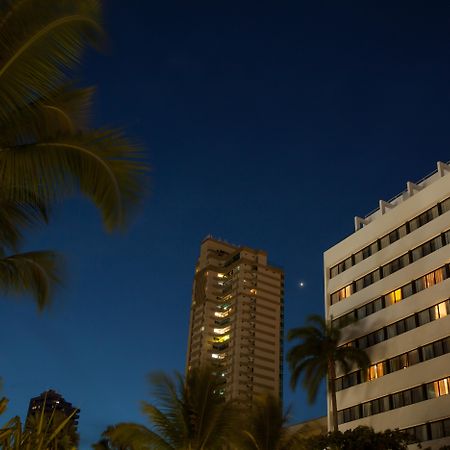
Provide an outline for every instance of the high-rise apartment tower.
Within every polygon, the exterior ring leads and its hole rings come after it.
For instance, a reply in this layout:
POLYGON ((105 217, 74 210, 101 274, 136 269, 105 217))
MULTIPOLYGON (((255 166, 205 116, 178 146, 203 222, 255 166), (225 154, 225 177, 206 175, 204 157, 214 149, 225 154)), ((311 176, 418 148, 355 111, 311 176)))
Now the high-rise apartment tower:
POLYGON ((435 172, 416 183, 408 182, 406 190, 388 202, 380 201, 378 209, 364 218, 355 218, 355 233, 325 252, 324 258, 325 274, 326 316, 329 320, 338 321, 343 318, 350 318, 354 321, 343 328, 342 344, 364 349, 372 362, 367 373, 355 369, 348 373, 339 373, 336 382, 339 429, 343 431, 361 425, 368 425, 379 431, 389 428, 406 429, 424 443, 424 447, 438 448, 450 442, 450 192, 450 166, 439 161, 435 172))
POLYGON ((42 412, 44 415, 44 426, 53 431, 65 420, 71 415, 71 419, 64 429, 64 434, 70 436, 71 444, 75 446, 78 445, 79 437, 77 430, 80 410, 64 399, 60 394, 53 390, 48 390, 35 397, 30 400, 26 421, 27 427, 31 427, 34 421, 34 428, 40 420, 42 412))
POLYGON ((202 243, 194 280, 191 311, 187 359, 187 369, 207 365, 212 365, 217 368, 217 374, 220 380, 219 391, 227 399, 231 398, 246 402, 252 400, 253 395, 268 391, 281 398, 282 393, 283 335, 283 306, 284 276, 282 270, 268 265, 266 252, 233 245, 207 236, 202 243))

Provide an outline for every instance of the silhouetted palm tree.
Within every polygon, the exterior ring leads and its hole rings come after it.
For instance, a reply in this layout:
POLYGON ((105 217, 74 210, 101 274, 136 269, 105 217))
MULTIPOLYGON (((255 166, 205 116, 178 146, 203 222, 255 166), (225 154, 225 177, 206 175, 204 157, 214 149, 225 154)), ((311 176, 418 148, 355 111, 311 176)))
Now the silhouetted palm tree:
POLYGON ((254 400, 251 411, 246 416, 245 425, 242 431, 242 442, 239 447, 240 450, 294 450, 300 447, 301 442, 312 434, 310 429, 304 428, 300 428, 295 431, 287 425, 288 413, 283 414, 281 403, 274 395, 268 393, 259 396, 254 400))
POLYGON ((30 213, 33 219, 56 201, 79 192, 91 199, 101 212, 105 226, 109 230, 123 227, 143 196, 143 174, 146 170, 141 151, 124 138, 120 131, 107 129, 93 129, 89 127, 88 118, 93 89, 78 88, 71 81, 71 71, 79 62, 86 44, 98 46, 102 39, 100 3, 96 0, 59 0, 49 4, 48 0, 4 0, 0 6, 0 206, 10 203, 8 209, 0 212, 0 290, 30 291, 36 297, 40 309, 48 302, 50 289, 58 278, 57 268, 59 263, 54 252, 34 252, 11 256, 9 252, 12 242, 16 239, 15 232, 21 226, 13 226, 12 233, 4 219, 8 214, 12 214, 14 224, 25 221, 30 213))
POLYGON ((312 315, 307 319, 308 325, 304 327, 294 328, 288 332, 288 341, 300 340, 300 342, 290 349, 287 355, 287 359, 291 370, 291 388, 295 388, 299 379, 302 378, 302 383, 308 394, 308 400, 312 403, 316 398, 319 386, 323 379, 327 377, 328 385, 328 390, 331 398, 333 431, 338 431, 337 411, 335 381, 336 377, 336 364, 340 364, 344 372, 348 372, 352 363, 365 370, 371 364, 365 351, 349 346, 339 346, 341 335, 341 330, 317 315, 312 315))
POLYGON ((217 388, 216 376, 208 369, 194 369, 189 372, 185 380, 178 374, 174 379, 162 373, 151 375, 150 380, 157 400, 157 404, 143 403, 143 410, 152 425, 152 430, 140 424, 128 423, 119 424, 104 433, 113 445, 121 446, 135 450, 148 449, 173 450, 218 450, 233 444, 233 437, 238 434, 236 430, 238 425, 239 416, 237 408, 232 403, 224 401, 217 388))

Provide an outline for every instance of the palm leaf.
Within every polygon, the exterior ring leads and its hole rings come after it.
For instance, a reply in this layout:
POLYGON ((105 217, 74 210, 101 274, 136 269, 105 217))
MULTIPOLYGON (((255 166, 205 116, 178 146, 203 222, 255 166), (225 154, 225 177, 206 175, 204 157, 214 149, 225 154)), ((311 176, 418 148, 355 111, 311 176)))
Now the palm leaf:
POLYGON ((0 257, 0 290, 6 293, 27 294, 31 294, 35 299, 39 310, 41 310, 50 303, 53 290, 61 282, 61 273, 62 261, 60 256, 53 252, 49 251, 37 251, 12 255, 4 257, 0 257))
POLYGON ((99 2, 95 0, 59 0, 49 5, 48 0, 22 0, 3 4, 2 15, 3 19, 0 24, 0 120, 7 118, 11 112, 26 105, 37 98, 43 98, 66 78, 68 69, 73 67, 79 62, 83 48, 86 43, 95 44, 99 42, 101 35, 99 2))
POLYGON ((23 239, 22 230, 32 228, 38 224, 43 222, 47 222, 48 216, 48 212, 46 207, 42 201, 33 193, 27 193, 27 197, 32 201, 28 203, 12 199, 16 194, 8 196, 11 198, 4 198, 0 197, 0 254, 4 254, 4 249, 8 249, 17 251, 20 244, 23 239))
POLYGON ((0 401, 0 415, 4 413, 7 407, 8 403, 8 399, 4 398, 1 398, 0 401))
POLYGON ((109 439, 115 446, 121 446, 135 450, 155 449, 156 450, 174 450, 174 448, 158 435, 146 427, 142 425, 131 423, 122 423, 110 428, 102 434, 109 439))
POLYGON ((89 118, 93 88, 78 88, 68 83, 49 93, 45 99, 40 98, 35 101, 13 111, 4 120, 0 121, 0 147, 5 148, 11 148, 20 145, 38 142, 47 139, 75 133, 86 128, 89 118))
POLYGON ((102 212, 103 220, 108 229, 124 226, 142 198, 144 175, 148 168, 142 164, 142 153, 132 145, 117 131, 103 130, 62 137, 57 139, 0 150, 0 176, 8 193, 13 188, 26 198, 27 192, 38 192, 41 197, 50 200, 61 198, 79 189, 86 195, 92 199, 102 212))

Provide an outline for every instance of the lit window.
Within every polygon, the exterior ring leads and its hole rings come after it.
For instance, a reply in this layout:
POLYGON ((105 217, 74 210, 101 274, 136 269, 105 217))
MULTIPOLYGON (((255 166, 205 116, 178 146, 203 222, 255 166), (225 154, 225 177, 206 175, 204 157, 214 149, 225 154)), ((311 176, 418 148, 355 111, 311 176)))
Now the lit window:
POLYGON ((224 274, 220 273, 218 273, 217 276, 219 278, 223 278, 224 276, 224 274))
POLYGON ((349 297, 352 293, 352 285, 349 285, 339 290, 338 293, 339 300, 345 299, 345 298, 349 297))
POLYGON ((226 311, 222 312, 216 312, 213 314, 217 317, 223 318, 228 316, 229 315, 229 311, 226 311))
POLYGON ((226 355, 224 354, 222 354, 212 353, 211 357, 214 359, 224 359, 226 355))
POLYGON ((448 313, 447 314, 446 302, 443 302, 435 306, 436 312, 436 317, 443 318, 441 317, 446 317, 448 313))
POLYGON ((425 281, 425 287, 428 288, 434 285, 435 283, 435 279, 434 272, 429 274, 424 277, 425 281))
POLYGON ((384 372, 383 363, 379 363, 369 367, 368 372, 368 377, 369 381, 383 376, 384 374, 384 372))
POLYGON ((449 393, 449 383, 447 378, 442 380, 441 380, 438 382, 439 386, 439 396, 448 395, 449 393))
POLYGON ((435 277, 435 282, 438 283, 442 282, 444 279, 444 272, 443 268, 439 268, 441 269, 437 269, 434 273, 435 277))
POLYGON ((213 338, 213 342, 215 343, 219 343, 224 342, 230 339, 230 336, 228 335, 223 335, 225 336, 215 337, 213 338))
POLYGON ((387 295, 387 298, 390 304, 393 304, 398 302, 402 300, 402 293, 401 289, 398 289, 392 292, 387 295))
POLYGON ((214 328, 213 331, 216 334, 224 334, 231 330, 231 326, 228 326, 224 328, 214 328))
POLYGON ((256 295, 257 294, 257 290, 255 289, 251 289, 250 292, 251 293, 256 295))

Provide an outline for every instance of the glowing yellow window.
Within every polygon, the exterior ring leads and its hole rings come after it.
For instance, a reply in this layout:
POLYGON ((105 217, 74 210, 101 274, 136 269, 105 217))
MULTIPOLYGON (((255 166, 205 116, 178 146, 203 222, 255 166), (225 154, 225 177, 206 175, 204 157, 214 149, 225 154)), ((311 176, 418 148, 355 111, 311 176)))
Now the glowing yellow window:
POLYGON ((443 281, 444 279, 444 272, 442 268, 439 269, 438 269, 434 272, 435 278, 435 283, 439 283, 443 281))
POLYGON ((398 289, 392 292, 387 295, 387 298, 390 304, 393 304, 398 302, 402 300, 402 293, 401 289, 398 289))
POLYGON ((369 367, 368 371, 369 371, 368 375, 369 381, 383 376, 384 374, 383 364, 381 363, 379 363, 369 367))
POLYGON ((449 383, 447 378, 442 380, 441 380, 438 382, 439 386, 439 396, 448 395, 449 393, 449 383))
POLYGON ((446 302, 443 302, 435 306, 438 310, 439 316, 437 317, 443 318, 441 317, 445 317, 448 315, 446 306, 446 302))
POLYGON ((351 290, 352 286, 350 285, 347 286, 343 288, 339 291, 339 300, 340 300, 344 299, 348 297, 352 294, 351 290))
POLYGON ((429 274, 424 277, 425 279, 425 287, 428 288, 434 285, 435 283, 435 279, 434 272, 429 274))
POLYGON ((213 331, 216 334, 224 334, 231 330, 231 326, 228 326, 224 328, 214 328, 213 331))

